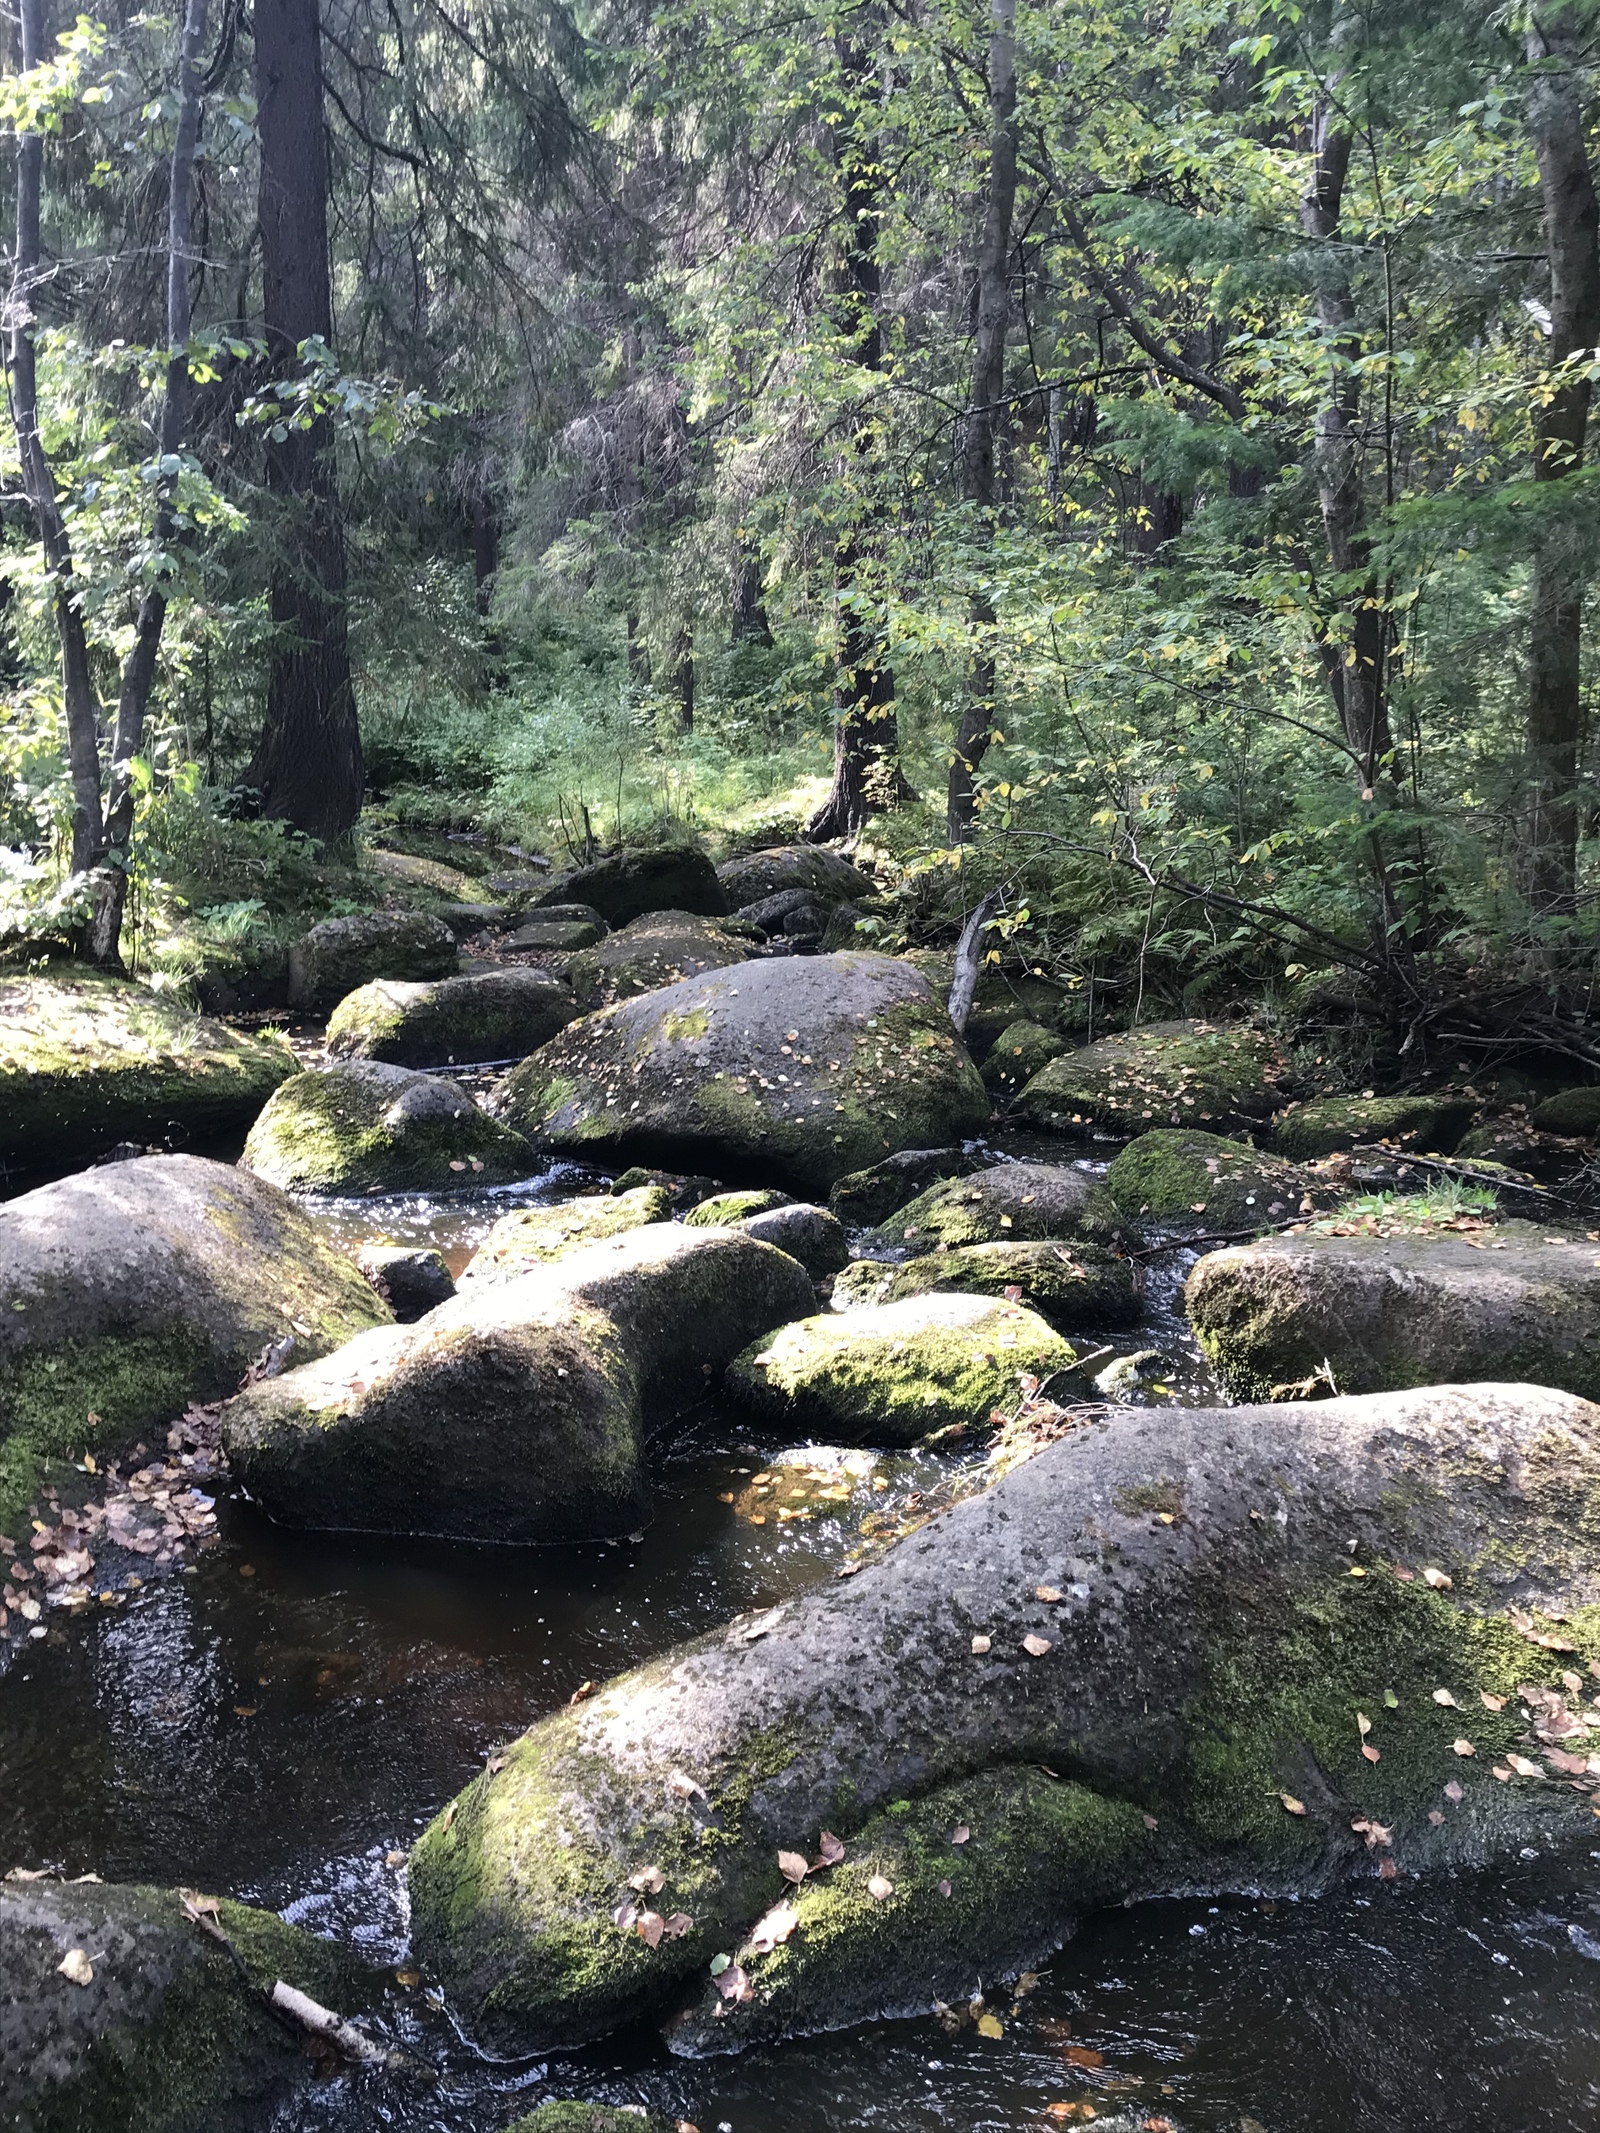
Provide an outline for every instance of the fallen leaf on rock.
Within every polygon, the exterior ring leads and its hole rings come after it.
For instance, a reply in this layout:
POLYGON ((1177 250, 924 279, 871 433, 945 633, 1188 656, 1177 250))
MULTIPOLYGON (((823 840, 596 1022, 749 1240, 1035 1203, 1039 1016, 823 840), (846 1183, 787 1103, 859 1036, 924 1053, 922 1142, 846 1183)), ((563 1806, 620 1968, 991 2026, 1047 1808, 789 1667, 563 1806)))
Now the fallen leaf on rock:
POLYGON ((717 1988, 724 2000, 737 2004, 753 1999, 753 1987, 747 1974, 739 1964, 730 1962, 716 1977, 717 1988))
POLYGON ((1480 1691, 1480 1700, 1484 1707, 1492 1711, 1498 1711, 1503 1709, 1507 1700, 1505 1697, 1494 1695, 1485 1691, 1480 1691))
POLYGON ((1457 1707, 1457 1701, 1450 1690, 1441 1687, 1436 1689, 1432 1693, 1432 1700, 1440 1706, 1457 1707))
POLYGON ((653 1894, 658 1892, 664 1887, 666 1878, 663 1871, 656 1865, 641 1870, 629 1878, 627 1886, 637 1892, 653 1894))
POLYGON ((1104 2055, 1098 2051, 1084 2046, 1068 2045, 1062 2052, 1063 2059, 1068 2063, 1084 2069, 1096 2069, 1104 2064, 1104 2055))
POLYGON ((658 1914, 648 1909, 637 1914, 633 1929, 653 1951, 660 1943, 665 1929, 665 1920, 658 1914))
POLYGON ((809 1870, 807 1862, 802 1855, 794 1852, 780 1850, 777 1856, 779 1868, 785 1879, 797 1885, 803 1882, 809 1870))
POLYGON ((682 1938, 692 1929, 694 1921, 690 1915, 676 1911, 665 1919, 663 1927, 663 1938, 671 1940, 682 1938))
POLYGON ((786 1941, 799 1923, 798 1913, 790 1902, 784 1900, 770 1909, 756 1924, 752 1930, 747 1943, 750 1952, 756 1954, 769 1953, 786 1941))
POLYGON ((973 1635, 971 1642, 971 1649, 974 1654, 980 1655, 988 1653, 991 1649, 991 1640, 987 1635, 973 1635))
POLYGON ((1545 1762, 1556 1771, 1567 1776, 1581 1776, 1587 1773, 1588 1761, 1585 1756, 1573 1755, 1554 1746, 1545 1750, 1545 1762))
POLYGON ((1364 1739, 1372 1731, 1372 1722, 1362 1713, 1358 1711, 1356 1715, 1356 1721, 1359 1732, 1364 1739))
POLYGON ((1046 1604, 1054 1604, 1059 1602, 1063 1596, 1059 1589, 1046 1585, 1038 1585, 1034 1591, 1034 1597, 1039 1601, 1046 1604))
POLYGON ((1282 1792, 1279 1796, 1282 1804, 1286 1811, 1292 1815, 1299 1816, 1304 1816, 1307 1811, 1304 1803, 1294 1796, 1286 1792, 1282 1792))
POLYGON ((1429 1811, 1427 1818, 1431 1826, 1437 1827, 1442 1826, 1445 1818, 1441 1810, 1435 1809, 1429 1811))
POLYGON ((726 1953, 720 1953, 711 1959, 708 1967, 711 1975, 715 1978, 720 1976, 730 1967, 731 1959, 726 1953))
POLYGON ((1157 1818, 1146 1812, 1142 1814, 1143 1825, 1147 1830, 1152 1831, 1159 1827, 1157 1818))
POLYGON ((1003 2024, 992 2012, 986 2012, 977 2019, 976 2028, 979 2034, 992 2039, 998 2039, 1004 2035, 1003 2024))
POLYGON ((1458 1756, 1467 1757, 1475 1755, 1475 1748, 1472 1742, 1464 1738, 1457 1738, 1453 1743, 1453 1750, 1458 1756))
POLYGON ((845 1858, 845 1847, 842 1841, 830 1832, 823 1830, 819 1836, 818 1858, 813 1864, 812 1871, 836 1865, 845 1858))
POLYGON ((1450 1589, 1453 1582, 1450 1576, 1435 1567, 1426 1566, 1421 1573, 1424 1580, 1432 1589, 1450 1589))
POLYGON ((1393 1859, 1387 1857, 1381 1861, 1379 1868, 1379 1879, 1385 1881, 1391 1881, 1397 1878, 1398 1870, 1396 1863, 1393 1859))
POLYGON ((593 1680, 584 1680, 569 1698, 569 1705, 575 1705, 586 1699, 595 1692, 596 1684, 593 1680))
POLYGON ((422 1972, 410 1968, 397 1970, 395 1974, 396 1982, 406 1989, 413 1989, 421 1983, 422 1972))
POLYGON ((971 1832, 968 1825, 962 1824, 956 1826, 951 1833, 950 1842, 954 1845, 963 1845, 969 1840, 971 1832))
POLYGON ((621 1930, 628 1931, 633 1928, 639 1916, 637 1908, 632 1903, 624 1903, 613 1912, 613 1922, 621 1930))
POLYGON ((1031 1633, 1023 1639, 1023 1648, 1030 1656, 1041 1657, 1053 1649, 1052 1641, 1031 1633))
POLYGON ((1581 1695, 1584 1688, 1583 1677, 1571 1670, 1562 1670, 1561 1679, 1568 1691, 1574 1695, 1581 1695))
POLYGON ((1392 1710, 1399 1708, 1399 1697, 1392 1688, 1386 1688, 1383 1697, 1385 1707, 1392 1710))
POLYGON ((1361 1749, 1362 1757, 1371 1763, 1376 1763, 1381 1759, 1379 1751, 1368 1743, 1363 1742, 1361 1749))
POLYGON ((1464 1789, 1459 1781, 1452 1779, 1443 1788, 1445 1797, 1453 1802, 1459 1803, 1464 1797, 1464 1789))
POLYGON ((85 1951, 80 1948, 73 1948, 68 1951, 56 1968, 58 1972, 77 1985, 85 1987, 92 1983, 94 1974, 92 1965, 85 1951))
POLYGON ((877 1901, 884 1901, 894 1893, 894 1885, 882 1874, 872 1874, 867 1883, 868 1893, 877 1901))
POLYGON ((945 1898, 951 1897, 953 1890, 951 1882, 947 1879, 943 1879, 937 1885, 939 1894, 945 1898))

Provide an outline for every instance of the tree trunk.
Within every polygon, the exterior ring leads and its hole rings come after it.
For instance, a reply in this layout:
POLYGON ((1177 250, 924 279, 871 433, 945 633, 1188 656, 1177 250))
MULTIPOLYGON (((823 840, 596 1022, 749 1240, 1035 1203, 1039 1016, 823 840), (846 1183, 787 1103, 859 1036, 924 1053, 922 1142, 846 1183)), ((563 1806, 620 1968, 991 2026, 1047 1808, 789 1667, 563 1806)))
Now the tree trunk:
POLYGON ((676 702, 678 714, 678 732, 683 735, 692 733, 694 724, 695 678, 694 644, 692 630, 687 624, 680 624, 672 637, 668 657, 668 689, 676 702))
POLYGON ((748 542, 741 542, 736 559, 732 625, 730 637, 731 644, 751 643, 769 647, 774 642, 762 595, 763 572, 759 551, 748 542))
MULTIPOLYGON (((1583 571, 1556 513, 1546 513, 1534 570, 1527 712, 1522 871, 1524 892, 1535 911, 1551 916, 1574 906, 1577 832, 1575 792, 1583 724, 1580 679, 1583 571)), ((1550 361, 1552 368, 1600 343, 1600 214, 1587 152, 1580 83, 1575 72, 1579 43, 1570 9, 1557 6, 1533 21, 1526 34, 1527 57, 1536 70, 1529 100, 1529 122, 1539 170, 1550 271, 1550 361)), ((1568 479, 1582 466, 1590 395, 1588 379, 1575 376, 1535 410, 1534 474, 1538 484, 1568 479)))
MULTIPOLYGON (((1004 399, 1006 346, 1010 319, 1010 258, 1017 176, 1018 132, 1016 115, 1015 0, 992 0, 989 76, 991 116, 990 161, 985 217, 977 259, 977 310, 972 384, 962 458, 962 490, 991 538, 1000 494, 999 452, 1007 427, 1004 399)), ((975 590, 969 601, 969 624, 974 642, 963 709, 950 765, 947 800, 947 838, 952 845, 966 840, 976 806, 976 777, 993 735, 996 706, 995 611, 987 590, 975 590)))
MULTIPOLYGON (((812 841, 857 834, 872 814, 894 806, 909 791, 899 767, 894 673, 886 663, 867 581, 877 545, 878 507, 873 496, 878 440, 872 419, 856 418, 852 443, 859 486, 866 499, 855 521, 841 532, 835 550, 835 585, 839 613, 841 678, 834 732, 834 774, 828 798, 805 828, 812 841)), ((839 269, 836 319, 859 367, 875 373, 884 368, 880 322, 881 268, 878 254, 880 171, 874 127, 868 122, 880 100, 870 52, 842 34, 836 41, 844 110, 833 132, 833 151, 842 186, 845 232, 839 269)))
MULTIPOLYGON (((19 133, 16 157, 16 235, 8 310, 7 369, 22 484, 32 511, 52 584, 54 611, 62 655, 63 689, 73 801, 72 871, 86 876, 97 863, 103 829, 99 743, 101 708, 92 675, 86 632, 76 596, 70 538, 40 433, 32 297, 41 277, 41 206, 43 142, 37 133, 19 133)), ((20 0, 20 62, 25 73, 44 63, 43 0, 20 0)))
MULTIPOLYGON (((1386 621, 1372 564, 1361 474, 1359 339, 1354 298, 1338 245, 1352 140, 1349 120, 1338 102, 1343 76, 1336 71, 1317 101, 1313 115, 1311 180, 1301 202, 1301 226, 1322 250, 1316 307, 1333 373, 1328 394, 1316 418, 1316 476, 1330 559, 1335 573, 1346 581, 1340 601, 1356 615, 1353 637, 1330 672, 1330 682, 1364 797, 1375 794, 1391 747, 1385 668, 1386 621)), ((1343 56, 1361 40, 1364 28, 1355 12, 1343 9, 1336 14, 1331 39, 1336 55, 1343 56)))
MULTIPOLYGON (((267 447, 267 484, 283 505, 282 545, 270 592, 275 637, 262 736, 244 781, 259 793, 261 810, 325 841, 339 836, 355 822, 361 804, 363 765, 347 646, 345 545, 331 423, 321 416, 306 430, 293 429, 267 447)), ((297 365, 304 341, 332 341, 323 84, 317 0, 257 0, 253 18, 260 150, 259 215, 263 263, 263 315, 270 360, 286 375, 297 365)))
MULTIPOLYGON (((133 646, 123 667, 100 864, 109 870, 88 927, 88 948, 95 962, 117 964, 135 810, 132 764, 142 750, 145 723, 168 602, 169 550, 179 536, 175 511, 176 473, 162 474, 152 535, 160 573, 141 600, 133 646)), ((202 112, 201 61, 207 34, 208 0, 186 0, 180 51, 178 116, 169 176, 166 332, 168 355, 159 432, 159 452, 165 468, 177 459, 186 442, 190 394, 187 350, 191 321, 191 273, 198 262, 193 237, 192 191, 202 112)))

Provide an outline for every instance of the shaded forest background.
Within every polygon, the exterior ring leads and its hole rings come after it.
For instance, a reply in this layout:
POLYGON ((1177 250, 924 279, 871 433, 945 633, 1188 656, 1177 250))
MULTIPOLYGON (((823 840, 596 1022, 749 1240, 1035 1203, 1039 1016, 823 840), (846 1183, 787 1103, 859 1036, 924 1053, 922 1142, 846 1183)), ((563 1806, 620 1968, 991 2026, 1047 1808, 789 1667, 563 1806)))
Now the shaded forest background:
POLYGON ((1600 360, 1600 224, 1591 172, 1598 23, 1594 6, 1116 4, 1116 0, 796 0, 789 7, 571 6, 508 0, 189 0, 183 19, 107 6, 71 21, 21 0, 6 73, 9 423, 0 470, 0 927, 14 954, 58 944, 182 985, 212 957, 364 902, 362 841, 469 830, 527 850, 689 835, 859 837, 897 887, 861 935, 889 946, 948 938, 985 889, 1003 890, 1002 936, 1121 1015, 1331 987, 1415 1053, 1534 1031, 1583 1058, 1597 928, 1590 618, 1600 527, 1585 428, 1600 360))

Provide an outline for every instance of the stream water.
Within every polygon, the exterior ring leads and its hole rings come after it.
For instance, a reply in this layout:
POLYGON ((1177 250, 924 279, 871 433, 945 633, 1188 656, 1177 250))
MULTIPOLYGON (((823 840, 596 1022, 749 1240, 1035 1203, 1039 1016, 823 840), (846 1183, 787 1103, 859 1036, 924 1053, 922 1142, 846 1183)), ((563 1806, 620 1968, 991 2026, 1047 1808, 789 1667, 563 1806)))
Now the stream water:
MULTIPOLYGON (((257 1901, 409 1978, 403 1850, 496 1746, 574 1692, 742 1609, 765 1606, 826 1576, 873 1522, 893 1521, 950 1468, 931 1457, 874 1458, 753 1438, 745 1420, 708 1406, 656 1448, 656 1517, 635 1542, 521 1552, 291 1535, 224 1497, 220 1540, 187 1575, 148 1585, 119 1608, 55 1616, 0 1681, 0 1863, 207 1887, 257 1901)), ((648 2105, 710 2133, 832 2133, 967 2128, 1013 2133, 1075 2123, 1167 2133, 1504 2133, 1600 2125, 1600 1848, 1584 1860, 1527 1859, 1497 1874, 1423 1884, 1363 1882, 1314 1904, 1147 1904, 1097 1920, 1020 1996, 992 1994, 1000 2038, 927 2018, 722 2061, 679 2063, 648 2033, 508 2064, 476 2055, 421 1985, 396 1984, 379 2022, 432 2071, 403 2079, 343 2076, 315 2089, 278 2122, 282 2133, 493 2133, 553 2094, 648 2105)), ((507 1194, 331 1207, 324 1219, 346 1241, 373 1233, 438 1241, 457 1265, 510 1197, 564 1199, 590 1181, 561 1171, 507 1194)), ((1171 1397, 1193 1401, 1207 1390, 1171 1307, 1182 1264, 1172 1261, 1152 1285, 1152 1323, 1118 1347, 1157 1345, 1175 1357, 1171 1397)))

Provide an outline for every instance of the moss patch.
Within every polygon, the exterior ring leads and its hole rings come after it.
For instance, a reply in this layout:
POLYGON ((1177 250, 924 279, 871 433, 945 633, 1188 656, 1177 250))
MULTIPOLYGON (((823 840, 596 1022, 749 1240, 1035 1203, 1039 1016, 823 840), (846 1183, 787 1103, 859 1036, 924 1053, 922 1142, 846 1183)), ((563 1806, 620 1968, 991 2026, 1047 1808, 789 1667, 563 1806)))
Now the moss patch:
POLYGON ((1069 1049, 1068 1042, 1058 1032, 1023 1018, 1005 1026, 984 1060, 982 1075, 985 1085, 998 1100, 1007 1100, 1016 1095, 1042 1069, 1069 1049))
POLYGON ((1207 1228, 1266 1227, 1307 1208, 1331 1205, 1336 1196, 1328 1187, 1281 1160, 1260 1153, 1245 1143, 1189 1129, 1162 1129, 1139 1136, 1118 1154, 1108 1169, 1106 1183, 1118 1209, 1127 1216, 1178 1217, 1203 1216, 1207 1228))
POLYGON ((1001 1298, 1018 1289, 1021 1301, 1061 1332, 1135 1324, 1144 1314, 1130 1261, 1088 1242, 985 1243, 895 1263, 857 1259, 836 1280, 832 1299, 836 1310, 892 1302, 914 1295, 947 1291, 1001 1298))
POLYGON ((1089 1174, 1067 1166, 1021 1163, 1004 1164, 932 1185, 872 1233, 871 1243, 882 1250, 909 1247, 918 1253, 986 1243, 1079 1238, 1107 1245, 1131 1236, 1131 1226, 1121 1217, 1105 1185, 1089 1174))
POLYGON ((685 1217, 688 1226, 695 1227, 726 1225, 769 1210, 794 1204, 789 1195, 773 1190, 750 1190, 716 1194, 698 1203, 685 1217))
POLYGON ((1476 1102, 1470 1098, 1447 1096, 1403 1096, 1386 1098, 1330 1098, 1291 1106, 1274 1119, 1271 1138, 1274 1151, 1291 1160, 1308 1161, 1347 1150, 1359 1144, 1381 1143, 1424 1153, 1447 1154, 1456 1146, 1475 1114, 1476 1102))
POLYGON ((1160 1125, 1201 1125, 1266 1117, 1281 1100, 1280 1087, 1287 1077, 1287 1063, 1279 1043, 1261 1031, 1195 1021, 1152 1024, 1072 1051, 1046 1065, 1022 1091, 1015 1108, 1028 1122, 1052 1130, 1096 1128, 1135 1133, 1160 1125))
POLYGON ((301 1073, 278 1089, 255 1122, 246 1141, 244 1163, 257 1174, 295 1191, 439 1190, 466 1184, 506 1183, 529 1174, 534 1153, 522 1136, 484 1113, 465 1091, 373 1061, 320 1072, 301 1073))
POLYGON ((535 1265, 556 1260, 576 1247, 671 1218, 672 1198, 664 1188, 649 1184, 617 1195, 587 1196, 554 1207, 520 1209, 497 1220, 461 1276, 464 1283, 511 1277, 535 1265))

